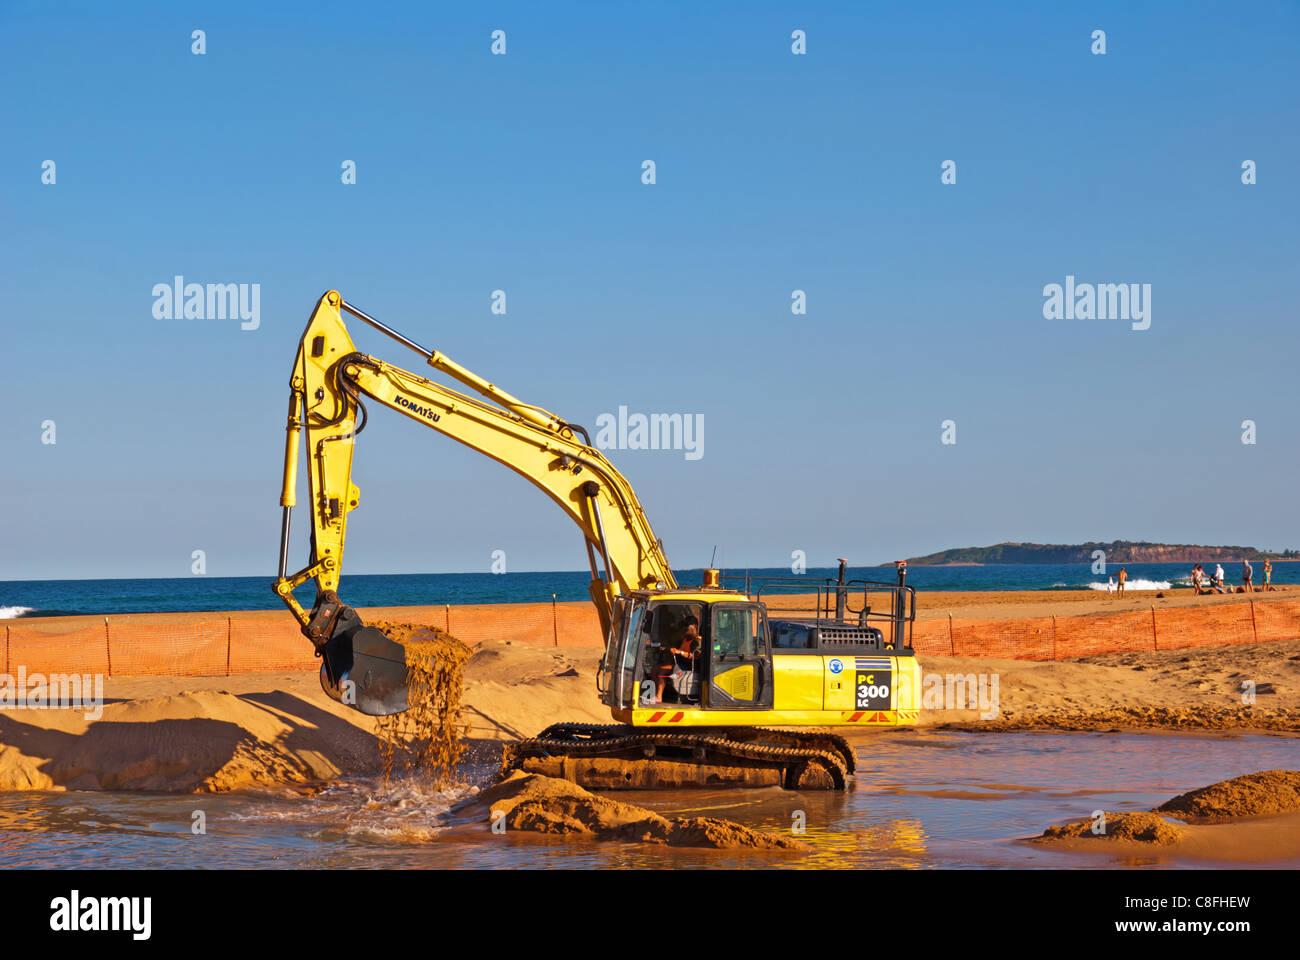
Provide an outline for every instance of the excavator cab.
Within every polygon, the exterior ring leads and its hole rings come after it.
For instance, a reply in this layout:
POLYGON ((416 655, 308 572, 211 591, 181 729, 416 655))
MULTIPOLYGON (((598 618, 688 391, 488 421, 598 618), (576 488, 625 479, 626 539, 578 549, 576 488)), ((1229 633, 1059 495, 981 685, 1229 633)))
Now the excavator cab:
POLYGON ((752 710, 772 707, 773 672, 766 614, 762 605, 740 594, 698 595, 692 591, 665 591, 658 594, 639 593, 620 598, 614 609, 609 640, 598 674, 598 687, 603 703, 619 712, 654 704, 662 687, 663 705, 692 710, 752 710), (687 618, 698 622, 701 648, 693 663, 670 652, 681 647, 687 618), (672 672, 658 672, 672 666, 672 672))

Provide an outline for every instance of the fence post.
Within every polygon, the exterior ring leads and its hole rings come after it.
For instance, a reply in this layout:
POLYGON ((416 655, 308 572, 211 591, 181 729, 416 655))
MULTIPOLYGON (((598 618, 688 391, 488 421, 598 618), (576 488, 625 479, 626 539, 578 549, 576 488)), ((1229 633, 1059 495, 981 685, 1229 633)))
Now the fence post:
POLYGON ((955 646, 953 638, 952 615, 950 612, 948 618, 948 628, 950 643, 950 649, 951 655, 955 657, 955 646))
POLYGON ((446 623, 446 632, 450 635, 450 605, 446 603, 445 607, 446 623))
POLYGON ((1252 625, 1252 630, 1254 638, 1254 642, 1258 643, 1258 637, 1257 628, 1253 603, 1253 598, 1249 600, 1250 606, 1252 625))
POLYGON ((1056 625, 1056 616, 1052 614, 1052 640, 1053 660, 1057 659, 1056 625))
POLYGON ((553 593, 552 598, 553 626, 553 632, 554 646, 558 647, 558 626, 556 602, 556 594, 553 593))
POLYGON ((105 638, 106 652, 107 676, 111 678, 111 647, 109 639, 109 625, 108 618, 104 617, 105 638))
POLYGON ((228 617, 227 620, 228 627, 227 644, 226 671, 226 676, 230 677, 231 650, 232 630, 232 618, 228 617))
POLYGON ((5 662, 5 669, 4 671, 7 676, 11 675, 10 664, 10 627, 6 624, 5 662))
POLYGON ((1154 604, 1151 607, 1151 614, 1153 634, 1153 650, 1158 650, 1158 637, 1156 623, 1156 614, 1154 604))

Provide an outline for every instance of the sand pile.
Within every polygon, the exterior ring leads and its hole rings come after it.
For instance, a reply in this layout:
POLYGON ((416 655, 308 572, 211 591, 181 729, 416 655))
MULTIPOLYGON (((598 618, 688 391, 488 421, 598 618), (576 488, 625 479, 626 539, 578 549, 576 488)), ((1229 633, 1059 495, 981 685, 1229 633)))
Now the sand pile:
POLYGON ((1161 805, 1156 810, 1184 820, 1208 822, 1225 822, 1242 817, 1268 816, 1300 811, 1300 771, 1272 770, 1247 775, 1220 782, 1185 793, 1161 805))
POLYGON ((1094 850, 1098 845, 1084 841, 1109 840, 1116 844, 1115 852, 1136 852, 1145 847, 1177 847, 1179 854, 1211 860, 1238 862, 1269 861, 1300 857, 1300 771, 1270 770, 1226 780, 1181 795, 1146 813, 1107 813, 1105 834, 1093 834, 1091 819, 1048 828, 1032 842, 1059 844, 1063 849, 1094 850), (1187 823, 1171 824, 1163 816, 1175 817, 1187 823))
POLYGON ((583 836, 600 840, 615 840, 695 847, 772 849, 806 851, 811 848, 794 838, 758 831, 730 821, 706 817, 668 818, 641 807, 608 799, 565 780, 517 771, 499 784, 482 791, 469 806, 490 824, 503 818, 506 830, 583 836))
MULTIPOLYGON (((320 689, 317 670, 194 677, 108 677, 102 716, 88 718, 81 709, 0 709, 0 791, 62 789, 209 792, 257 787, 309 788, 340 777, 369 777, 383 773, 383 758, 374 720, 332 699, 320 689)), ((430 697, 415 696, 429 715, 419 728, 446 734, 409 740, 398 729, 389 733, 402 742, 392 753, 395 772, 431 761, 433 769, 448 769, 462 742, 480 751, 484 762, 497 762, 501 743, 519 739, 561 719, 609 723, 608 710, 599 703, 591 678, 597 655, 590 651, 493 642, 475 648, 484 661, 477 666, 465 661, 465 650, 444 635, 439 655, 424 660, 430 697), (451 734, 466 721, 473 723, 468 742, 451 734), (463 662, 463 692, 453 669, 463 662), (459 702, 463 721, 452 721, 459 702)), ((383 623, 400 639, 408 638, 405 630, 383 623)))
POLYGON ((1142 812, 1138 813, 1106 813, 1105 833, 1094 833, 1092 820, 1051 827, 1044 831, 1042 839, 1056 840, 1071 839, 1110 839, 1164 845, 1176 843, 1182 836, 1182 830, 1153 813, 1142 812))
POLYGON ((134 790, 180 792, 219 792, 243 788, 316 783, 353 771, 365 761, 374 767, 374 737, 298 699, 271 694, 238 696, 223 690, 206 690, 106 704, 98 721, 87 721, 79 711, 18 711, 0 716, 0 789, 134 790), (34 726, 29 720, 41 720, 46 726, 34 726))
POLYGON ((435 788, 454 782, 456 766, 463 752, 467 726, 461 719, 464 688, 463 668, 472 653, 469 647, 437 628, 379 620, 369 624, 405 647, 409 693, 407 710, 401 714, 377 718, 376 727, 385 782, 396 770, 429 779, 435 788))

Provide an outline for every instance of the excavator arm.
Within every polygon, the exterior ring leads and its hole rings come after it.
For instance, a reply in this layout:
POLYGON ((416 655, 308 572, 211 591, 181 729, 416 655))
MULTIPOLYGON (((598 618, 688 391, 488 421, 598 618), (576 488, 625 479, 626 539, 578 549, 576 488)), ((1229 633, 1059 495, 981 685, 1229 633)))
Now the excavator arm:
POLYGON ((639 588, 677 586, 670 567, 630 484, 591 443, 585 430, 541 408, 521 402, 437 351, 426 349, 349 304, 337 291, 329 291, 319 300, 299 344, 291 378, 282 493, 282 521, 279 574, 274 586, 322 657, 322 684, 331 695, 367 713, 394 713, 406 708, 405 665, 402 647, 362 623, 354 610, 339 601, 338 591, 348 515, 360 502, 360 492, 350 479, 356 437, 365 427, 368 400, 388 407, 507 466, 539 488, 572 518, 582 532, 592 576, 589 592, 607 639, 616 597, 639 588), (343 321, 345 311, 420 354, 429 366, 461 382, 485 399, 479 400, 356 350, 343 321), (307 566, 296 573, 288 573, 290 523, 296 497, 298 457, 305 433, 312 536, 307 566), (296 601, 293 590, 314 579, 317 599, 309 611, 296 601))

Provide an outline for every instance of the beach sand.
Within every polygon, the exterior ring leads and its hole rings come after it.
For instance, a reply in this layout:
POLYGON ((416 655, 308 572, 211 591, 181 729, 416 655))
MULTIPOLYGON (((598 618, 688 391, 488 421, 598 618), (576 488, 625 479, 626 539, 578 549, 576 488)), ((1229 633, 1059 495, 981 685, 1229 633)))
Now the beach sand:
POLYGON ((1037 661, 985 658, 922 657, 921 662, 926 675, 959 676, 998 676, 998 715, 985 718, 978 709, 956 709, 952 702, 922 711, 920 724, 978 731, 1031 729, 1090 730, 1126 729, 1245 730, 1300 732, 1300 640, 1295 641, 1105 654, 1075 660, 1037 661), (1242 701, 1252 691, 1254 704, 1242 701))
POLYGON ((1271 602, 1300 599, 1300 587, 1276 587, 1268 593, 1194 595, 1189 588, 1173 588, 1161 591, 1127 591, 1124 597, 1093 590, 1026 591, 917 591, 917 620, 940 619, 950 615, 955 618, 984 619, 1024 618, 1054 616, 1063 617, 1123 613, 1180 607, 1197 607, 1225 603, 1271 602))

